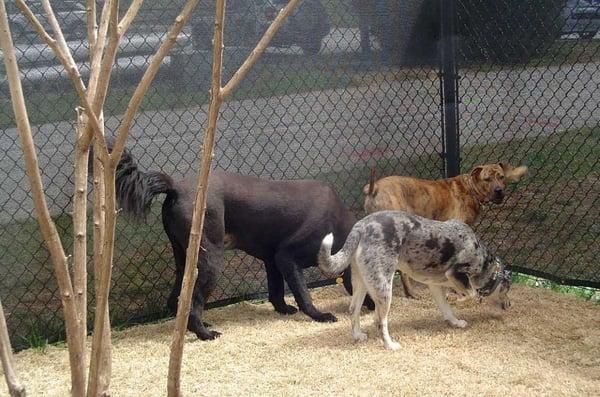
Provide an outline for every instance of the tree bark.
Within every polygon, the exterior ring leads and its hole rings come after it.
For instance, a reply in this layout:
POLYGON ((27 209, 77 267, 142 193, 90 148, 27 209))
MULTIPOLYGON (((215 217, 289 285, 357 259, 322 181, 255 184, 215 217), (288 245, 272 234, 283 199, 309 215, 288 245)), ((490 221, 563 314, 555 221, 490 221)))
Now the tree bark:
POLYGON ((19 381, 14 368, 14 361, 12 353, 12 349, 9 336, 5 317, 1 301, 0 302, 0 358, 6 381, 9 391, 10 397, 26 397, 26 392, 24 387, 19 381))
MULTIPOLYGON (((133 120, 141 102, 165 57, 175 43, 178 36, 191 15, 196 5, 199 0, 188 0, 169 31, 167 37, 155 54, 130 100, 125 114, 117 131, 114 145, 108 161, 103 166, 104 208, 104 217, 101 260, 94 264, 102 267, 97 272, 96 307, 88 388, 88 396, 95 396, 108 393, 108 389, 101 391, 98 385, 98 379, 110 379, 106 374, 102 374, 106 356, 110 355, 110 336, 109 315, 108 300, 112 267, 117 210, 116 205, 115 172, 123 152, 125 143, 133 120)), ((111 38, 107 52, 112 55, 111 43, 118 43, 123 32, 128 27, 140 6, 142 1, 134 1, 116 30, 114 26, 115 17, 112 12, 112 21, 109 27, 111 38)), ((104 87, 108 78, 101 71, 99 87, 104 87)))
POLYGON ((45 198, 39 167, 22 89, 19 72, 14 51, 14 47, 10 33, 4 0, 0 4, 0 43, 2 47, 13 107, 17 126, 25 159, 27 175, 29 179, 33 201, 41 231, 49 250, 60 292, 64 313, 67 342, 69 346, 69 355, 71 370, 72 392, 74 396, 83 396, 85 392, 85 376, 82 346, 80 339, 81 335, 71 279, 68 267, 68 261, 55 225, 50 216, 45 198))
POLYGON ((80 336, 78 339, 81 344, 80 348, 82 352, 82 362, 86 361, 85 357, 86 349, 85 344, 87 333, 87 196, 89 147, 84 147, 81 143, 81 137, 86 127, 87 117, 78 110, 77 114, 76 141, 75 147, 74 182, 73 214, 72 218, 74 239, 73 244, 73 287, 75 295, 75 302, 79 319, 80 336))

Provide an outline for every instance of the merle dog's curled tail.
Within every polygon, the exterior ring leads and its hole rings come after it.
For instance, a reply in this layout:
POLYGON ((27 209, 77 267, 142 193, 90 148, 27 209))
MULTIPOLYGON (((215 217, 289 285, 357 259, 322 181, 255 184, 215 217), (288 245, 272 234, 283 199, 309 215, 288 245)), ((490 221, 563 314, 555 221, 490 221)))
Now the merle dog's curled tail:
POLYGON ((129 151, 125 150, 117 167, 116 174, 116 196, 119 207, 127 214, 132 216, 137 219, 143 220, 149 211, 154 197, 161 193, 165 193, 169 194, 174 192, 174 183, 171 177, 164 173, 153 171, 143 171, 139 169, 137 164, 129 151))
POLYGON ((331 251, 334 237, 331 233, 325 236, 321 245, 318 256, 318 260, 319 268, 326 273, 331 274, 338 274, 347 268, 360 242, 361 232, 360 228, 355 226, 351 231, 348 236, 343 247, 334 255, 331 255, 331 251))

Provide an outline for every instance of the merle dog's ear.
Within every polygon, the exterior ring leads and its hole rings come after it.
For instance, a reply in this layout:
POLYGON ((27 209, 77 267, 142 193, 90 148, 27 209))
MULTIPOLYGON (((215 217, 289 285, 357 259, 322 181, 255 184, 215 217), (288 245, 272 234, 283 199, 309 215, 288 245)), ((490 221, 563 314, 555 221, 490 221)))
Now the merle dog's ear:
POLYGON ((479 179, 481 171, 483 170, 483 167, 481 166, 477 166, 471 170, 470 174, 473 179, 479 179))

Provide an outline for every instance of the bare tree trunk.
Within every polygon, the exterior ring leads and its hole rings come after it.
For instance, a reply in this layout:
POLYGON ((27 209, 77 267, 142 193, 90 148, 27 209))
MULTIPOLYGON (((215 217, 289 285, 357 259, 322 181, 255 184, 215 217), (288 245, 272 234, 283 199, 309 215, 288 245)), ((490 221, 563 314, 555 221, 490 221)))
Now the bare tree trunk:
POLYGON ((85 344, 87 333, 87 190, 89 147, 83 147, 81 138, 86 128, 87 118, 78 108, 77 114, 76 141, 75 149, 74 182, 73 217, 72 216, 74 238, 73 247, 73 285, 75 296, 75 302, 79 318, 80 337, 79 342, 81 343, 82 359, 85 363, 85 344))
POLYGON ((106 384, 110 376, 106 371, 104 355, 109 354, 110 349, 110 330, 108 300, 110 285, 114 244, 114 237, 116 222, 115 181, 115 169, 104 165, 102 172, 102 177, 105 196, 103 207, 104 223, 100 262, 95 263, 96 287, 96 308, 92 346, 92 363, 91 361, 87 396, 96 396, 109 393, 107 389, 103 391, 99 389, 99 380, 106 384), (108 322, 108 333, 106 328, 108 322))
POLYGON ((14 47, 10 33, 4 1, 0 2, 0 43, 2 47, 6 69, 17 126, 25 159, 27 173, 32 190, 32 195, 39 225, 49 250, 60 292, 64 312, 66 332, 71 368, 72 394, 78 396, 83 396, 85 392, 85 376, 80 327, 68 265, 68 261, 55 225, 50 216, 46 202, 35 149, 21 85, 19 72, 14 51, 14 47))
POLYGON ((175 323, 175 330, 171 347, 168 377, 168 397, 177 397, 181 395, 180 377, 183 354, 184 337, 186 332, 193 291, 198 272, 197 265, 205 213, 211 162, 212 162, 216 129, 221 103, 239 84, 258 59, 284 21, 298 4, 300 0, 292 0, 284 7, 268 29, 248 58, 225 87, 221 87, 224 17, 225 11, 225 0, 216 0, 211 91, 211 98, 207 125, 203 141, 200 158, 200 170, 197 181, 195 201, 186 258, 185 267, 175 323))
POLYGON ((231 94, 244 78, 252 67, 260 57, 272 39, 283 23, 294 10, 301 0, 291 0, 279 13, 257 44, 248 57, 232 77, 228 83, 221 89, 221 94, 223 99, 227 97, 231 94))
POLYGON ((192 294, 198 273, 197 266, 198 254, 201 238, 205 212, 207 188, 211 162, 213 156, 214 138, 221 100, 220 96, 222 64, 223 40, 223 28, 225 8, 225 0, 216 0, 211 92, 211 99, 207 126, 201 151, 201 165, 197 183, 195 201, 184 273, 175 324, 175 331, 171 348, 168 376, 168 397, 177 397, 181 395, 180 384, 180 378, 184 339, 187 328, 188 316, 190 311, 192 294))
MULTIPOLYGON (((95 288, 95 297, 99 295, 101 272, 103 260, 102 251, 102 247, 104 239, 105 222, 105 193, 103 173, 103 167, 98 157, 94 155, 93 164, 93 222, 94 226, 93 233, 93 253, 95 288)), ((97 390, 100 395, 108 393, 110 382, 112 356, 110 346, 104 345, 101 353, 101 358, 98 364, 101 367, 97 378, 90 377, 88 381, 88 390, 97 390)), ((111 335, 109 311, 107 306, 105 316, 104 325, 102 329, 103 335, 103 340, 110 340, 111 335)), ((95 144, 94 154, 99 153, 98 148, 99 143, 95 140, 95 144)), ((93 354, 91 362, 96 362, 93 354)))
MULTIPOLYGON (((125 114, 117 131, 114 146, 109 159, 103 166, 104 208, 104 220, 102 252, 102 258, 95 266, 101 265, 101 269, 97 273, 99 283, 97 287, 96 308, 88 389, 88 396, 95 396, 108 393, 107 387, 104 392, 98 387, 97 380, 103 378, 109 380, 105 367, 102 363, 107 363, 105 356, 110 355, 110 332, 109 325, 108 304, 114 245, 114 238, 117 210, 116 206, 115 173, 118 164, 121 158, 131 125, 142 101, 164 58, 168 54, 199 0, 188 0, 169 31, 166 38, 155 54, 130 100, 125 114)), ((120 24, 117 32, 111 27, 111 41, 115 41, 114 36, 123 34, 123 27, 130 24, 135 14, 130 10, 139 8, 141 1, 134 1, 120 24)))
POLYGON ((9 336, 5 317, 1 301, 0 302, 0 358, 6 381, 9 391, 11 397, 26 397, 25 387, 18 380, 14 367, 14 362, 12 353, 12 349, 9 336))

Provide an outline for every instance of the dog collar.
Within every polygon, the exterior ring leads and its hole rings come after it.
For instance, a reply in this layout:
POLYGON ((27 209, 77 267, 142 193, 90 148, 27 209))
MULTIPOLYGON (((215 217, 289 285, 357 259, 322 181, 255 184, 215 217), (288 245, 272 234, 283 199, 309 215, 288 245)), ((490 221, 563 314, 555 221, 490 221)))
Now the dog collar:
POLYGON ((488 282, 482 287, 477 290, 478 295, 483 297, 488 296, 495 290, 504 279, 504 272, 500 263, 497 263, 492 276, 488 282))
POLYGON ((485 208, 487 206, 486 203, 487 202, 485 197, 484 196, 481 200, 480 195, 475 186, 469 175, 467 178, 468 191, 472 198, 481 206, 485 208))

